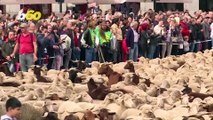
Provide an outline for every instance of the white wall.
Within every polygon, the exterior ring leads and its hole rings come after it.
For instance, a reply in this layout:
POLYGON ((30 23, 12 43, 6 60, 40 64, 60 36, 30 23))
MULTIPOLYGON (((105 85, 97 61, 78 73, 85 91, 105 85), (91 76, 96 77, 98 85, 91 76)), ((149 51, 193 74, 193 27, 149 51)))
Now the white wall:
POLYGON ((111 4, 100 4, 99 6, 102 11, 102 13, 106 13, 104 12, 108 10, 111 9, 111 4))
MULTIPOLYGON (((52 4, 52 12, 55 12, 56 14, 60 13, 60 5, 56 3, 57 4, 52 4)), ((62 5, 62 12, 63 14, 66 10, 66 6, 67 6, 64 2, 62 5)))
POLYGON ((185 3, 184 6, 184 10, 189 10, 189 11, 192 15, 193 13, 194 12, 199 10, 199 0, 192 0, 192 3, 185 3))
POLYGON ((140 9, 143 13, 147 11, 149 10, 147 9, 154 9, 153 6, 153 2, 140 2, 140 9))
POLYGON ((6 13, 10 13, 11 15, 18 14, 18 13, 20 9, 20 5, 6 5, 6 13))

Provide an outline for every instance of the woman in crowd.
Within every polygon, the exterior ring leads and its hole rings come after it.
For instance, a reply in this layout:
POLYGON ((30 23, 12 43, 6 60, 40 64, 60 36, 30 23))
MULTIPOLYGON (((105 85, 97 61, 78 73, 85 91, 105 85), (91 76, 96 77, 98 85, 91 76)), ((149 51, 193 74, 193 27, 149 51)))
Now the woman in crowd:
POLYGON ((99 61, 102 62, 106 62, 104 61, 108 62, 112 61, 111 58, 112 58, 110 54, 111 54, 110 51, 110 39, 112 38, 112 34, 108 28, 107 30, 107 26, 105 21, 104 21, 100 24, 100 28, 98 32, 97 34, 96 32, 96 38, 99 42, 98 41, 99 45, 99 48, 97 48, 98 50, 99 61))
POLYGON ((147 57, 148 51, 147 52, 148 48, 149 34, 148 35, 149 25, 146 21, 146 23, 142 23, 141 28, 142 29, 140 33, 139 48, 139 50, 141 51, 140 54, 141 52, 140 56, 147 57))
POLYGON ((178 39, 176 35, 175 35, 177 31, 177 27, 175 26, 177 26, 176 22, 174 18, 171 17, 168 19, 169 25, 167 32, 166 34, 165 32, 165 45, 162 45, 162 51, 161 56, 163 59, 166 55, 167 56, 171 55, 172 49, 172 43, 174 42, 178 42, 178 39))
POLYGON ((118 18, 114 18, 112 21, 111 31, 115 40, 116 44, 115 48, 117 49, 114 49, 113 54, 114 61, 115 63, 117 62, 121 62, 123 57, 122 50, 122 39, 123 41, 122 31, 120 25, 120 19, 118 18))

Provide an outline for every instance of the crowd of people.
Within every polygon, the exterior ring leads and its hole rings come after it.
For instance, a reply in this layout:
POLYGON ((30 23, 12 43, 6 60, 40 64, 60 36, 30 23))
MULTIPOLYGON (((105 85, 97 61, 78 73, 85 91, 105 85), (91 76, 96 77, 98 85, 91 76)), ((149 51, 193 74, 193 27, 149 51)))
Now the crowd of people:
POLYGON ((41 66, 47 65, 47 69, 54 69, 69 68, 73 66, 72 62, 81 60, 86 62, 86 66, 90 66, 91 61, 110 62, 116 63, 128 60, 138 61, 136 60, 142 56, 151 59, 159 57, 163 58, 170 55, 180 55, 189 52, 196 52, 213 48, 213 11, 208 12, 198 11, 192 15, 187 11, 177 11, 155 12, 151 9, 141 14, 133 14, 135 13, 123 14, 118 11, 107 10, 104 14, 100 9, 93 12, 89 11, 83 15, 76 13, 72 13, 68 10, 61 19, 53 13, 48 18, 35 21, 19 21, 17 15, 11 16, 8 14, 1 15, 0 24, 0 60, 9 63, 10 71, 14 72, 19 70, 19 66, 22 71, 27 71, 30 66, 34 64, 37 64, 41 66))

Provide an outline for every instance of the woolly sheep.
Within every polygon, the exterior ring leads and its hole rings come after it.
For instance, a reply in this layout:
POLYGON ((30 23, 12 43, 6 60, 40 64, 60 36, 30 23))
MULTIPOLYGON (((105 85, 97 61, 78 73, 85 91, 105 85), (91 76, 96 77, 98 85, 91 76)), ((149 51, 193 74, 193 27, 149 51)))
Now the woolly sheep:
POLYGON ((84 111, 83 110, 79 105, 75 103, 70 101, 67 101, 63 103, 59 106, 58 112, 58 116, 60 120, 62 120, 68 115, 71 113, 80 112, 84 111))

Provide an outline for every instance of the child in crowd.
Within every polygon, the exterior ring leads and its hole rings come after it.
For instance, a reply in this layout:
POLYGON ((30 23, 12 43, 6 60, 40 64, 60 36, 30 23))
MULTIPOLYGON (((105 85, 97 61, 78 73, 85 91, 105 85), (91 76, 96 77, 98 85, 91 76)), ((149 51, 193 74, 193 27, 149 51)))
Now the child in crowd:
POLYGON ((17 98, 13 97, 9 98, 6 102, 6 114, 2 116, 1 115, 1 120, 18 120, 16 119, 20 116, 21 112, 21 103, 17 98))

